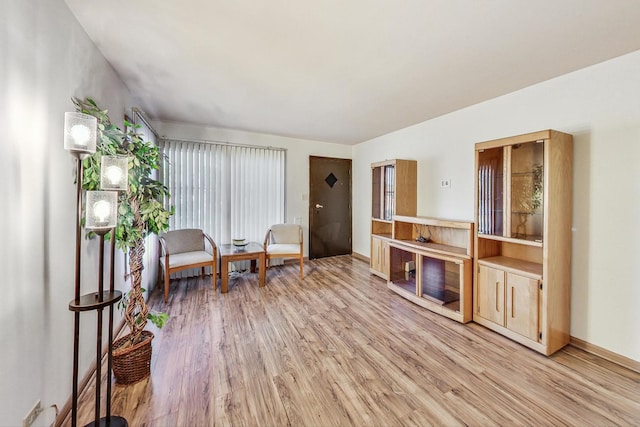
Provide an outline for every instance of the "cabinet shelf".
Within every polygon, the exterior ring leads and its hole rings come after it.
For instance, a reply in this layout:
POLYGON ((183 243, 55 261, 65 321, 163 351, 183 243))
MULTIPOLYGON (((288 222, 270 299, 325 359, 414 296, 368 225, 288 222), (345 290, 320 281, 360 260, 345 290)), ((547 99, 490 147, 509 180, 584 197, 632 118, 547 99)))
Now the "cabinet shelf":
POLYGON ((388 240, 392 238, 392 234, 390 233, 372 233, 372 237, 375 237, 388 240))
POLYGON ((543 275, 543 265, 519 259, 511 258, 503 256, 494 256, 496 257, 482 258, 477 260, 479 265, 484 265, 521 275, 523 276, 541 280, 543 275))
POLYGON ((393 222, 393 220, 388 220, 377 218, 371 218, 372 221, 380 223, 388 224, 392 224, 393 222))
POLYGON ((542 236, 531 236, 527 238, 518 238, 508 237, 496 235, 484 234, 478 233, 478 238, 483 239, 499 241, 525 245, 537 247, 543 247, 542 236))
POLYGON ((395 241, 400 242, 406 246, 414 248, 420 250, 424 250, 430 252, 438 253, 444 255, 449 255, 453 254, 457 257, 462 257, 468 259, 472 259, 467 253, 467 249, 459 247, 431 242, 421 242, 413 240, 395 239, 395 241))

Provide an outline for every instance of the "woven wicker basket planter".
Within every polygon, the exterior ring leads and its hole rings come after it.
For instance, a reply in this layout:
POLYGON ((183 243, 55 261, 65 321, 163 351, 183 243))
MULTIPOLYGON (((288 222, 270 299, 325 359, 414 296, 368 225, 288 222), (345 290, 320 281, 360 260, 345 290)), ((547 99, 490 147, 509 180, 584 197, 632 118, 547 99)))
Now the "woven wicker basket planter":
POLYGON ((155 337, 153 333, 146 330, 142 332, 142 341, 135 345, 122 348, 128 341, 131 335, 127 335, 118 339, 113 343, 112 360, 112 368, 117 383, 122 384, 132 384, 142 380, 150 376, 150 370, 152 350, 152 339, 155 337))

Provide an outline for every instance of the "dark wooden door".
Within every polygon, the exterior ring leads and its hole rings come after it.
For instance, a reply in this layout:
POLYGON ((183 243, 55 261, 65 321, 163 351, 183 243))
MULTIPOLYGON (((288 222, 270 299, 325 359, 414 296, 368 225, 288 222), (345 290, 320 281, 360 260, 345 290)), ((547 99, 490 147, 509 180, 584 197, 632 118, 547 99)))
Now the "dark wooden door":
POLYGON ((351 159, 344 159, 310 156, 309 229, 309 259, 348 254, 352 253, 352 220, 351 197, 351 159))

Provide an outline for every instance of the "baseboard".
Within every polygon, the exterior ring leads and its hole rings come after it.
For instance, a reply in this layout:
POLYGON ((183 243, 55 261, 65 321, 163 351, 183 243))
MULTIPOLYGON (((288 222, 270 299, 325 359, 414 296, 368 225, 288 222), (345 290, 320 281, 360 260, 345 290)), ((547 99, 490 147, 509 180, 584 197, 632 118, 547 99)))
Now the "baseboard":
POLYGON ((370 262, 370 258, 358 253, 354 252, 352 252, 352 257, 359 260, 367 263, 368 265, 370 262))
POLYGON ((585 341, 571 336, 570 339, 570 345, 602 358, 609 361, 636 372, 640 373, 640 362, 634 360, 618 354, 611 351, 585 341))
MULTIPOLYGON (((72 394, 70 396, 62 407, 54 423, 54 427, 60 427, 63 425, 70 423, 72 400, 72 394)), ((78 387, 78 396, 81 396, 87 386, 96 373, 96 361, 94 360, 91 364, 83 377, 79 380, 78 387)), ((125 325, 124 317, 114 331, 114 339, 119 336, 125 325)), ((104 347, 102 354, 103 359, 108 351, 108 347, 104 347)))

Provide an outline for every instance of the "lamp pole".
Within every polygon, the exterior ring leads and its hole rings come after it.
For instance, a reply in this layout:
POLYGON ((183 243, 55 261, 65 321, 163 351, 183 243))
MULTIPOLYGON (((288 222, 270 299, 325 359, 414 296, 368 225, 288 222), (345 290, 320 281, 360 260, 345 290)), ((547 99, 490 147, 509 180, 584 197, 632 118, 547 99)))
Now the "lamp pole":
POLYGON ((111 416, 111 347, 113 335, 113 305, 122 298, 122 292, 114 290, 114 273, 115 229, 117 221, 117 191, 87 191, 87 208, 86 229, 91 230, 100 236, 98 291, 81 296, 81 252, 83 159, 96 151, 97 121, 95 117, 81 113, 65 113, 65 124, 64 145, 76 158, 77 181, 76 186, 76 239, 75 268, 74 299, 70 301, 69 308, 74 314, 73 374, 71 420, 72 427, 77 427, 78 409, 79 336, 80 322, 80 312, 93 310, 97 311, 95 416, 94 422, 87 425, 101 426, 128 427, 128 422, 123 417, 111 416), (101 395, 103 310, 105 307, 109 307, 108 377, 107 394, 107 416, 100 419, 101 395), (111 250, 109 291, 104 292, 104 235, 111 231, 111 250))

